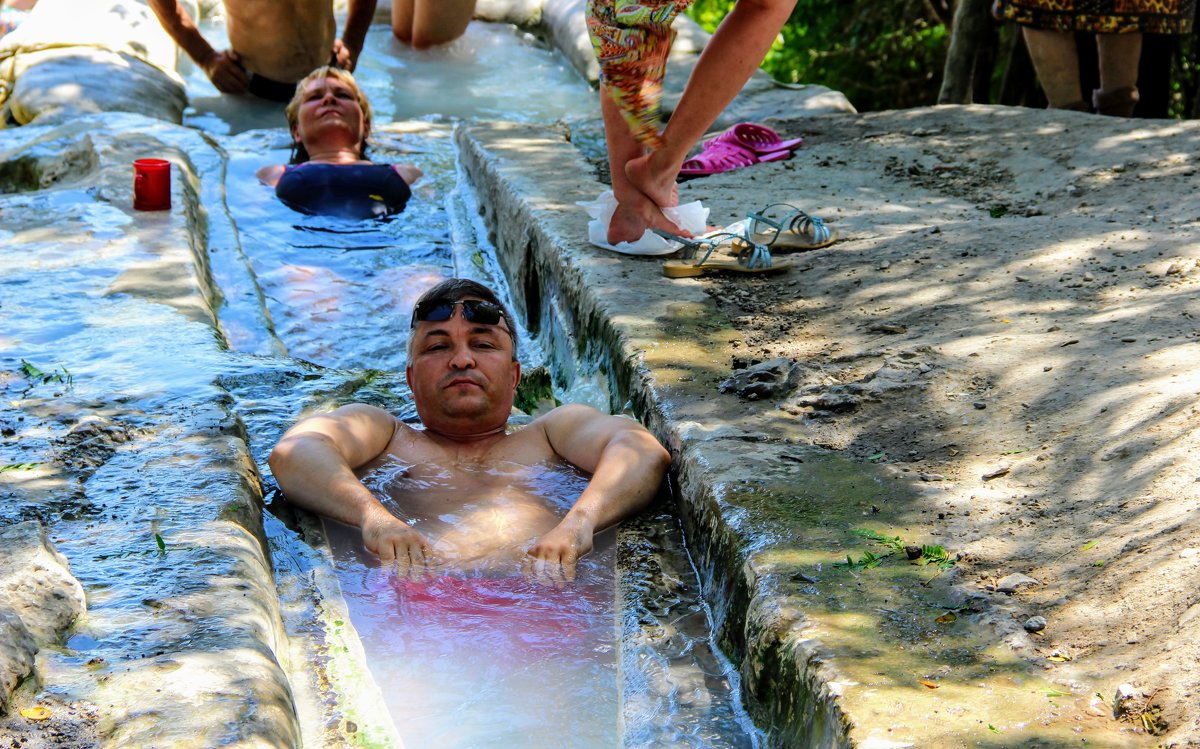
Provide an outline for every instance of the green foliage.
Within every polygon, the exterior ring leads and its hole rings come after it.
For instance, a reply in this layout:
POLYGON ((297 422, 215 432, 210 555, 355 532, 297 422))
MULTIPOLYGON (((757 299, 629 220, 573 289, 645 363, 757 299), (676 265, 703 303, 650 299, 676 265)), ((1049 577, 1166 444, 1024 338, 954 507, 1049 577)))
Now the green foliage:
MULTIPOLYGON (((834 562, 834 566, 845 567, 855 571, 869 569, 877 566, 885 559, 899 552, 908 553, 907 545, 900 536, 888 536, 870 529, 856 528, 851 530, 854 535, 889 549, 886 553, 876 555, 868 551, 861 560, 856 561, 848 554, 845 562, 834 562)), ((951 556, 941 545, 926 544, 919 547, 921 553, 910 561, 915 564, 936 566, 940 572, 955 566, 957 560, 951 556)))
MULTIPOLYGON (((773 77, 785 83, 818 83, 844 93, 860 112, 935 104, 949 40, 946 26, 934 12, 930 0, 847 2, 840 0, 799 0, 762 66, 773 77)), ((712 31, 733 6, 735 0, 697 0, 688 13, 705 29, 712 31)))
POLYGON ((25 376, 29 380, 35 384, 47 384, 51 382, 61 383, 69 386, 73 384, 73 377, 65 367, 62 367, 61 372, 56 369, 50 372, 45 372, 26 360, 21 358, 21 371, 25 376))
POLYGON ((905 545, 900 536, 886 536, 869 529, 855 528, 851 532, 855 535, 892 549, 895 551, 904 551, 905 545))
POLYGON ((922 545, 921 549, 922 551, 921 556, 915 560, 918 564, 925 565, 934 565, 943 571, 956 565, 956 560, 950 557, 942 545, 922 545))
POLYGON ((850 555, 846 555, 846 562, 834 562, 832 566, 839 567, 845 567, 853 571, 860 571, 873 568, 879 566, 883 560, 892 555, 893 551, 880 555, 876 555, 868 550, 860 560, 854 561, 850 555))
POLYGON ((33 470, 43 464, 39 462, 28 462, 26 463, 21 463, 0 465, 0 472, 33 470))
POLYGON ((518 409, 527 414, 533 415, 561 404, 554 395, 552 378, 548 369, 544 367, 535 367, 522 372, 521 378, 514 401, 514 406, 518 409))

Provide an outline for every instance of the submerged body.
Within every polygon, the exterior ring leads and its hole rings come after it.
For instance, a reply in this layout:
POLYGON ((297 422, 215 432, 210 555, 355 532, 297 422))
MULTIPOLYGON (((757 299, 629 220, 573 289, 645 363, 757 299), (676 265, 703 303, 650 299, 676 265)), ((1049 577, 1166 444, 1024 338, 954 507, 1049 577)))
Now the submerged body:
POLYGON ((578 475, 573 467, 555 459, 530 465, 525 461, 499 459, 485 466, 474 460, 433 464, 401 459, 396 452, 412 453, 405 448, 409 438, 399 431, 386 453, 357 472, 390 512, 427 538, 439 566, 463 574, 501 574, 520 570, 527 549, 537 538, 555 528, 582 487, 577 485, 571 495, 551 494, 561 486, 564 471, 578 475))
POLYGON ((597 537, 596 549, 579 563, 576 580, 566 585, 522 574, 525 537, 554 524, 587 485, 587 475, 562 462, 533 466, 462 466, 443 472, 427 472, 387 457, 363 473, 363 482, 393 512, 400 513, 427 537, 446 563, 440 570, 418 576, 399 576, 364 550, 357 529, 334 523, 326 524, 338 577, 376 683, 388 685, 383 695, 405 746, 463 749, 562 746, 566 735, 572 748, 597 749, 618 746, 620 705, 617 672, 617 601, 613 533, 597 537), (463 487, 479 493, 469 499, 455 491, 463 487))
POLYGON ((275 187, 277 196, 289 207, 305 213, 351 219, 372 218, 395 214, 403 211, 412 193, 400 171, 393 165, 367 163, 357 164, 336 164, 307 162, 302 164, 286 166, 275 187))
POLYGON ((504 749, 562 745, 566 735, 572 747, 598 749, 619 745, 619 697, 616 650, 615 546, 611 532, 598 537, 595 550, 579 563, 576 579, 568 585, 529 575, 522 561, 530 541, 556 525, 588 483, 587 475, 559 459, 533 465, 517 462, 482 465, 470 461, 436 468, 414 465, 386 456, 360 471, 363 483, 391 510, 427 537, 443 565, 423 575, 398 576, 364 551, 358 531, 336 523, 327 525, 341 584, 376 682, 388 685, 384 697, 405 745, 451 749, 504 749))

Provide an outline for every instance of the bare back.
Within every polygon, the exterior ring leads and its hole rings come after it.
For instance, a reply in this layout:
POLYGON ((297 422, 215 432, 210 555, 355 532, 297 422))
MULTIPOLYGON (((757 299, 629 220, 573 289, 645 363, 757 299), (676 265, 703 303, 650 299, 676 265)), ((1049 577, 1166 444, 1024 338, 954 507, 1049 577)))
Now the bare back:
POLYGON ((226 0, 225 7, 230 45, 249 71, 280 82, 296 82, 316 68, 329 62, 336 31, 331 0, 226 0))
POLYGON ((539 429, 525 429, 500 439, 481 454, 460 457, 434 443, 425 433, 401 424, 384 454, 358 471, 364 482, 391 511, 429 539, 439 560, 458 569, 506 568, 522 560, 530 543, 556 526, 587 483, 588 476, 563 460, 554 452, 539 429))

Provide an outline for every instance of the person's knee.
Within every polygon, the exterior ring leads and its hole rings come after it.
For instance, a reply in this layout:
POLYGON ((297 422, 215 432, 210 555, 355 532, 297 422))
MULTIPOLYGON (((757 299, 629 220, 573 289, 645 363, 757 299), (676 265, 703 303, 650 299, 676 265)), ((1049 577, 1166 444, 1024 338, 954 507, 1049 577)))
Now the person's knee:
POLYGON ((415 29, 407 41, 414 49, 421 50, 427 49, 447 41, 415 29))
POLYGON ((466 23, 449 25, 445 27, 432 29, 418 28, 413 29, 408 43, 417 50, 426 49, 453 41, 461 36, 465 31, 466 23))

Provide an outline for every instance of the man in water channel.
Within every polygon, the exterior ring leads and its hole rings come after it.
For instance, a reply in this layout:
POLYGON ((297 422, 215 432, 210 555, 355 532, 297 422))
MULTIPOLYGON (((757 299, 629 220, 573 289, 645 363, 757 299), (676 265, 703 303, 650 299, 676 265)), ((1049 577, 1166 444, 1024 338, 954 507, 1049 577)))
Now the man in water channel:
POLYGON ((593 534, 646 507, 656 492, 670 463, 670 455, 640 423, 581 405, 561 405, 510 435, 505 432, 520 375, 513 318, 489 289, 471 280, 447 279, 425 292, 413 309, 406 373, 423 429, 414 429, 380 408, 357 403, 301 420, 283 435, 268 461, 287 499, 295 505, 361 529, 365 548, 406 572, 445 567, 470 570, 519 566, 539 577, 574 579, 576 561, 592 549, 593 534), (535 489, 538 475, 566 461, 592 477, 564 517, 535 489), (399 469, 400 479, 392 496, 403 519, 390 512, 363 484, 359 477, 390 462, 399 469))

